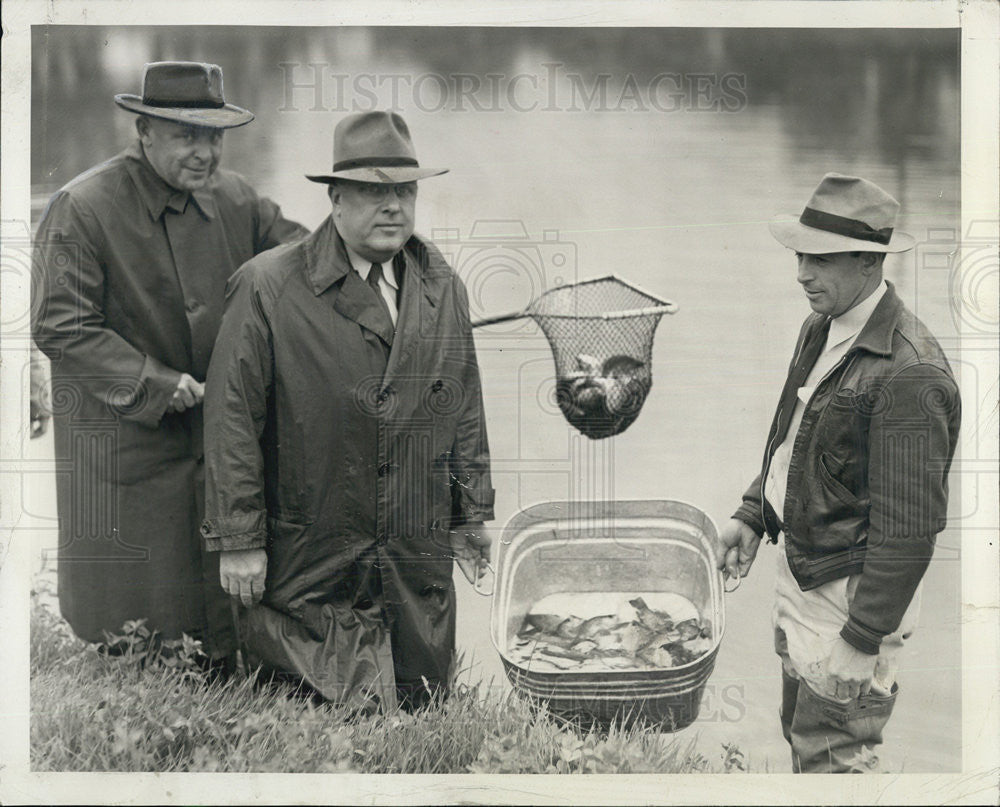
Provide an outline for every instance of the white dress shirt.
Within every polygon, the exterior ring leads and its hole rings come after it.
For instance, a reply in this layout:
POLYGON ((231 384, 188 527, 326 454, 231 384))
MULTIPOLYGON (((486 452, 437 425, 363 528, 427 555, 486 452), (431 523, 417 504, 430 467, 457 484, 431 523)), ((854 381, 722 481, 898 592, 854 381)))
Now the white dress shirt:
MULTIPOLYGON (((395 328, 398 318, 397 300, 398 282, 395 274, 392 259, 382 264, 382 275, 379 281, 379 288, 388 308, 393 325, 395 328)), ((366 283, 373 263, 357 254, 351 247, 345 244, 351 265, 366 283)))

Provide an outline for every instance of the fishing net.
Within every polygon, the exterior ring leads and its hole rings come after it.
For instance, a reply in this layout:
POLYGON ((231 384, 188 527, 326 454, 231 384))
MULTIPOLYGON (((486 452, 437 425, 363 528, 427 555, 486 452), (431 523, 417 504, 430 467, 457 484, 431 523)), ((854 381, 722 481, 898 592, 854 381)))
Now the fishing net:
POLYGON ((662 315, 676 311, 676 305, 653 296, 614 276, 610 276, 557 287, 542 294, 521 313, 488 319, 474 324, 479 325, 530 316, 541 327, 552 349, 556 371, 556 401, 566 420, 581 433, 592 439, 601 439, 621 433, 635 421, 652 386, 651 361, 654 332, 662 315))

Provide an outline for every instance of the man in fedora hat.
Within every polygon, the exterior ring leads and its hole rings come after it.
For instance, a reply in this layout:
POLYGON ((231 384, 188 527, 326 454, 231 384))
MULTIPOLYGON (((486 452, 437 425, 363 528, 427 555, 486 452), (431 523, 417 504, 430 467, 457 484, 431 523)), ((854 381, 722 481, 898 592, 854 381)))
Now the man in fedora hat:
POLYGON ((899 204, 880 187, 864 179, 832 173, 825 176, 800 216, 775 220, 769 228, 777 241, 796 252, 799 281, 813 311, 804 323, 767 440, 761 471, 743 495, 743 502, 721 533, 720 568, 735 579, 747 574, 764 533, 781 545, 774 611, 775 644, 784 674, 780 725, 792 751, 793 769, 804 772, 844 772, 876 764, 869 750, 879 743, 895 702, 900 650, 914 628, 921 580, 931 558, 936 536, 946 523, 948 470, 955 450, 960 418, 960 395, 944 352, 929 331, 903 304, 883 275, 884 256, 912 249, 914 238, 893 229, 899 204))
POLYGON ((218 588, 217 556, 203 554, 198 527, 203 513, 202 395, 209 359, 221 319, 226 278, 243 262, 277 244, 307 234, 302 227, 283 218, 277 204, 258 195, 240 175, 218 168, 224 130, 251 122, 251 112, 225 102, 219 66, 189 62, 158 62, 145 65, 142 95, 116 95, 115 102, 136 117, 138 140, 121 153, 70 181, 51 198, 39 226, 36 241, 37 294, 32 316, 35 340, 51 361, 56 459, 67 468, 56 476, 60 520, 58 589, 61 611, 79 637, 99 643, 129 620, 145 619, 147 628, 170 640, 186 633, 203 641, 211 656, 224 657, 236 647, 228 601, 218 588))
POLYGON ((308 239, 254 258, 231 279, 223 323, 209 372, 206 417, 207 504, 204 531, 209 548, 221 551, 221 584, 247 606, 240 621, 249 661, 271 672, 290 675, 327 699, 369 708, 373 689, 381 691, 380 702, 419 703, 448 682, 455 640, 454 557, 471 583, 482 574, 491 548, 481 524, 493 516, 493 498, 480 378, 471 331, 466 288, 433 244, 413 233, 418 180, 445 172, 419 166, 405 121, 396 113, 376 111, 345 117, 334 130, 333 171, 307 177, 326 186, 333 212, 308 239))

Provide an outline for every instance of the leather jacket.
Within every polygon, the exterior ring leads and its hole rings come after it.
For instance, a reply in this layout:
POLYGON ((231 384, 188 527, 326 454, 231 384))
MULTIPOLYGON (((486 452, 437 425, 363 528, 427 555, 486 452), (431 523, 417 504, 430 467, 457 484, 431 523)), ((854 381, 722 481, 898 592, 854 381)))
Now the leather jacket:
MULTIPOLYGON (((946 524, 947 477, 956 446, 960 417, 960 393, 939 342, 905 306, 888 283, 888 290, 842 360, 819 382, 804 411, 791 453, 784 510, 779 518, 762 493, 774 452, 784 439, 792 416, 779 406, 771 426, 760 474, 748 488, 734 517, 775 541, 783 530, 789 566, 802 591, 844 576, 862 574, 842 637, 864 653, 877 653, 882 637, 896 630, 932 556, 936 536, 946 524)), ((795 356, 826 321, 823 315, 811 314, 799 335, 795 356)), ((811 368, 798 366, 793 358, 788 384, 801 387, 811 368)))

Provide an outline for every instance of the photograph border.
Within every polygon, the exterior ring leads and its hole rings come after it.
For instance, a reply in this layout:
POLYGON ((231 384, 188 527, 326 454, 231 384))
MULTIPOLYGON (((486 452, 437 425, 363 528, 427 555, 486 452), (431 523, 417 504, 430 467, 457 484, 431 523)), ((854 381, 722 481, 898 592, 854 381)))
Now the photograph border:
MULTIPOLYGON (((962 512, 977 511, 967 527, 974 539, 962 542, 962 771, 954 774, 901 774, 817 779, 787 775, 599 775, 584 779, 511 775, 209 774, 33 773, 29 764, 28 613, 33 547, 17 533, 22 489, 30 473, 21 460, 27 412, 27 347, 6 342, 0 332, 3 360, 0 372, 0 544, 0 619, 4 640, 4 681, 0 698, 0 802, 13 804, 72 803, 357 803, 402 804, 425 803, 743 803, 747 804, 824 803, 996 803, 1000 793, 1000 699, 996 698, 1000 652, 998 637, 1000 558, 997 551, 998 501, 974 501, 976 485, 961 485, 962 512)), ((457 2, 388 2, 363 8, 360 3, 289 0, 142 2, 9 0, 3 4, 3 67, 0 217, 6 224, 30 221, 31 25, 197 25, 314 26, 355 25, 501 26, 826 27, 861 28, 961 28, 961 233, 957 266, 990 243, 996 252, 1000 214, 998 140, 1000 119, 998 5, 989 1, 890 0, 674 2, 491 2, 474 5, 457 2)), ((991 461, 1000 442, 995 380, 988 400, 975 402, 984 420, 963 426, 959 451, 991 461)), ((3 324, 30 308, 28 278, 0 274, 0 304, 3 324)), ((997 353, 976 350, 976 374, 989 380, 1000 377, 997 353)), ((961 379, 962 395, 979 396, 983 391, 961 379)))

